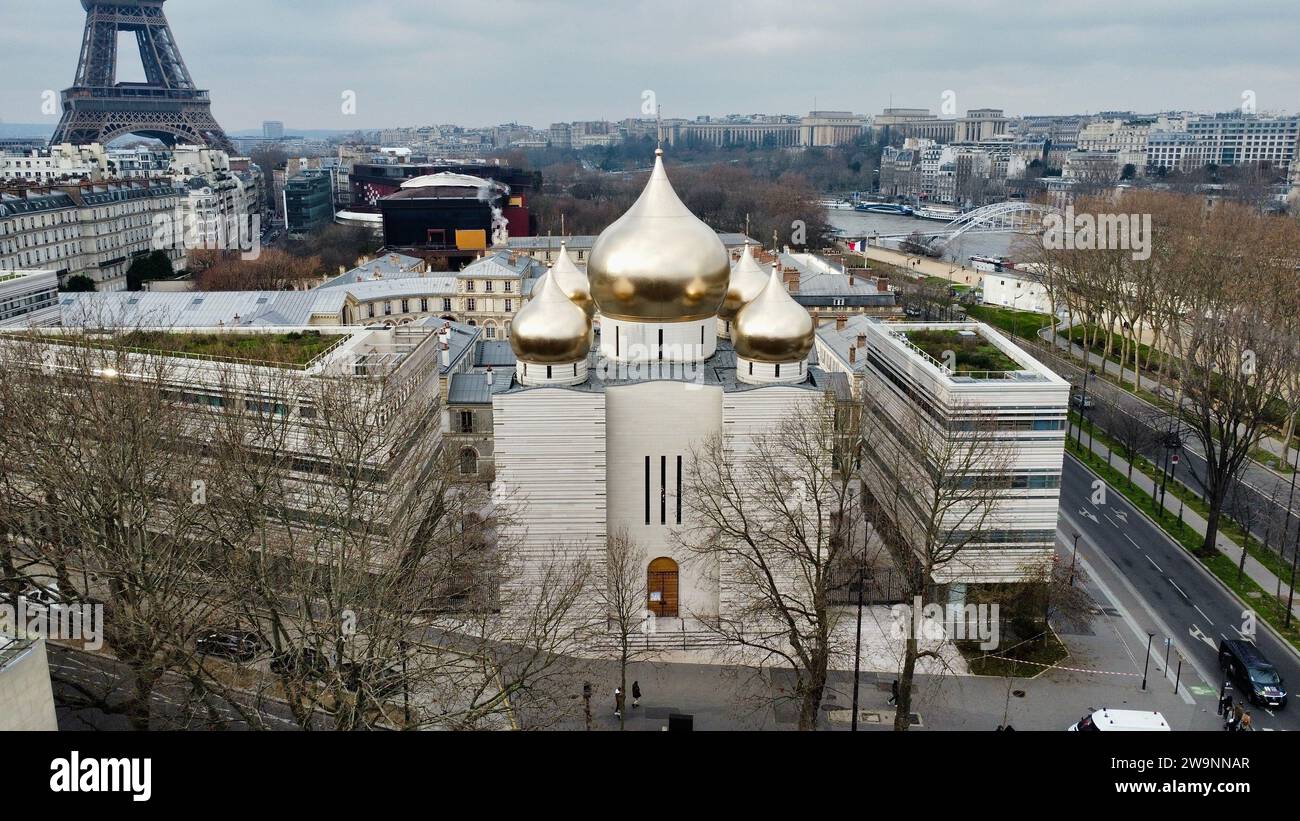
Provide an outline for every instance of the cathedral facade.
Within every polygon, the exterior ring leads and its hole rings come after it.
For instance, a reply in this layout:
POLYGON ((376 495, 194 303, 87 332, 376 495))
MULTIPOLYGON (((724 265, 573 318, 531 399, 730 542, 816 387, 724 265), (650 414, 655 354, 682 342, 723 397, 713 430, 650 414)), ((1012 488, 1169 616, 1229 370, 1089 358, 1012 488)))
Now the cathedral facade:
POLYGON ((691 633, 701 630, 700 620, 728 613, 727 569, 683 547, 681 534, 693 529, 688 478, 694 451, 719 436, 735 459, 744 460, 753 435, 772 431, 802 403, 820 402, 832 378, 809 363, 815 328, 808 312, 790 297, 778 270, 764 271, 747 251, 735 267, 717 234, 687 209, 672 189, 658 151, 653 172, 638 201, 595 240, 585 274, 562 252, 514 321, 509 342, 516 359, 508 387, 492 395, 497 494, 519 509, 502 535, 517 544, 522 561, 542 568, 557 551, 580 555, 594 567, 601 584, 611 534, 625 534, 645 557, 646 605, 660 631, 691 633))

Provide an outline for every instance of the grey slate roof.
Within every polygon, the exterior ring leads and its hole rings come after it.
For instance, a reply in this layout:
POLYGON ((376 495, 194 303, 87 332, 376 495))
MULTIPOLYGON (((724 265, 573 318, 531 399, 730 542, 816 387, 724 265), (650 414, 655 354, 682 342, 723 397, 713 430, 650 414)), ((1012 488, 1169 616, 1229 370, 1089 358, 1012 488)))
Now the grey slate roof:
POLYGON ((822 305, 829 298, 847 298, 846 305, 873 305, 886 307, 893 306, 896 298, 892 292, 880 292, 874 279, 855 276, 851 285, 849 276, 838 271, 832 263, 825 263, 830 270, 808 263, 793 254, 781 253, 780 258, 782 266, 794 268, 799 271, 800 278, 798 291, 790 295, 800 304, 822 305))
POLYGON ((399 254, 386 254, 334 278, 319 286, 318 289, 323 289, 349 285, 370 280, 377 274, 386 279, 421 276, 419 269, 424 267, 423 260, 417 257, 399 254))
POLYGON ((310 324, 314 315, 340 316, 346 297, 345 291, 233 291, 229 292, 110 292, 64 293, 59 297, 62 325, 70 327, 144 327, 301 326, 310 324))
POLYGON ((476 357, 475 366, 480 367, 490 366, 495 367, 513 367, 516 361, 514 354, 509 342, 505 340, 485 340, 479 345, 476 357))
POLYGON ((449 383, 447 403, 451 405, 490 405, 492 394, 505 392, 511 387, 514 371, 513 367, 493 369, 493 384, 489 386, 487 381, 488 375, 485 370, 477 370, 453 374, 449 383))

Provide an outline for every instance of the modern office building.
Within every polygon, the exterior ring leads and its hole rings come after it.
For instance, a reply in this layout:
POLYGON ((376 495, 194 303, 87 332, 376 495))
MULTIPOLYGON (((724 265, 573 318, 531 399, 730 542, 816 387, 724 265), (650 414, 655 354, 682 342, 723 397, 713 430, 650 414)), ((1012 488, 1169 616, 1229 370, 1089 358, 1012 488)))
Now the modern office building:
POLYGON ((283 194, 284 208, 286 216, 286 232, 290 237, 300 238, 324 228, 333 223, 334 217, 332 176, 328 171, 320 169, 305 169, 285 183, 283 194))
POLYGON ((0 270, 0 328, 52 325, 59 323, 60 314, 58 300, 58 274, 52 270, 33 270, 10 272, 0 270))
MULTIPOLYGON (((818 363, 829 371, 850 374, 855 395, 879 416, 877 426, 894 432, 868 444, 864 457, 863 481, 883 497, 899 490, 891 474, 895 461, 928 449, 908 444, 912 437, 943 437, 969 430, 972 436, 996 436, 1004 445, 974 452, 998 457, 999 464, 989 466, 990 480, 1007 489, 980 531, 935 575, 934 582, 956 585, 1015 582, 1032 578, 1051 562, 1054 551, 1068 411, 1069 384, 990 327, 979 323, 884 323, 865 317, 852 317, 844 327, 822 327, 817 334, 818 363)), ((928 514, 923 494, 914 505, 896 507, 928 514)), ((965 512, 956 505, 944 515, 959 517, 965 512)))

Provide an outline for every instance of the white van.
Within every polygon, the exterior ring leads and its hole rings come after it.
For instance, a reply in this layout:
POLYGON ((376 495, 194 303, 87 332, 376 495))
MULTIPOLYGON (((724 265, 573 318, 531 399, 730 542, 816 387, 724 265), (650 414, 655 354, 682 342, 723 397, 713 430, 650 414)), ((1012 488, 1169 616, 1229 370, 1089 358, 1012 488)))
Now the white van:
POLYGON ((1087 714, 1076 723, 1067 728, 1070 731, 1170 731, 1171 729, 1162 714, 1156 711, 1118 710, 1102 708, 1087 714))

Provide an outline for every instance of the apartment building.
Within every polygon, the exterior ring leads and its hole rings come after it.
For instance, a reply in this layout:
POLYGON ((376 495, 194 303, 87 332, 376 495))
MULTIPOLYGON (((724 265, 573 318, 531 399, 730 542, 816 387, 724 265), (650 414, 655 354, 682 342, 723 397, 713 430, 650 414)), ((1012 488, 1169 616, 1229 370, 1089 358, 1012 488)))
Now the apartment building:
MULTIPOLYGON (((125 290, 127 270, 135 259, 153 251, 155 216, 173 217, 184 201, 187 192, 165 180, 106 180, 77 182, 55 186, 14 185, 0 189, 0 270, 49 269, 56 271, 62 286, 71 276, 87 276, 99 290, 125 290)), ((164 249, 175 265, 183 260, 184 247, 164 249)))
POLYGON ((1263 117, 1230 113, 1190 120, 1187 124, 1187 131, 1194 141, 1192 148, 1192 165, 1196 167, 1212 164, 1218 165, 1267 164, 1283 172, 1288 171, 1296 159, 1297 143, 1300 139, 1300 117, 1263 117))

